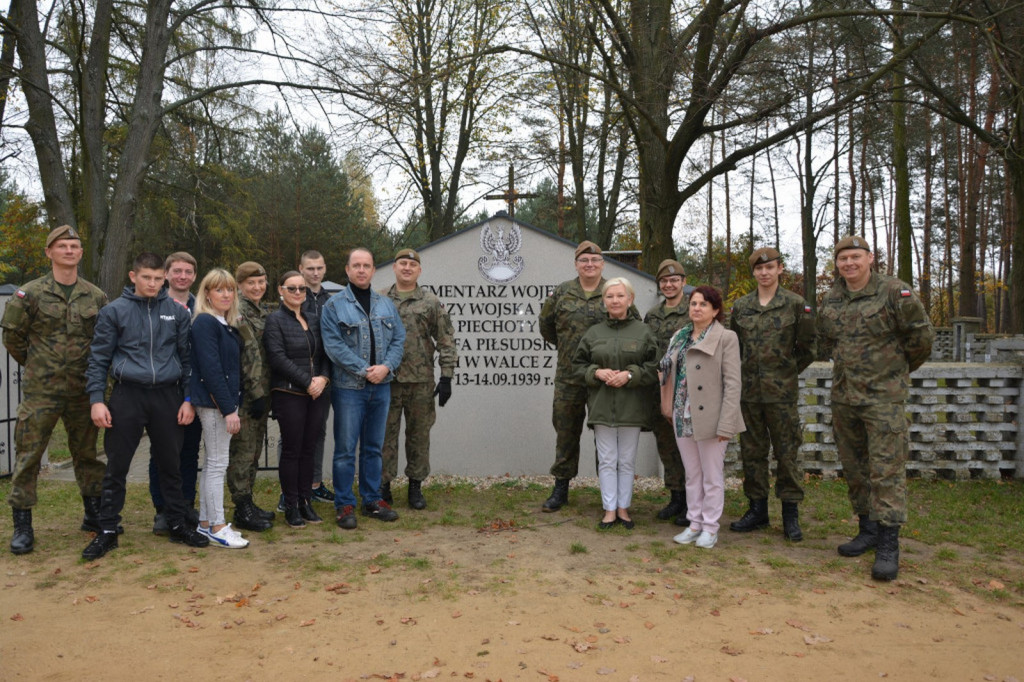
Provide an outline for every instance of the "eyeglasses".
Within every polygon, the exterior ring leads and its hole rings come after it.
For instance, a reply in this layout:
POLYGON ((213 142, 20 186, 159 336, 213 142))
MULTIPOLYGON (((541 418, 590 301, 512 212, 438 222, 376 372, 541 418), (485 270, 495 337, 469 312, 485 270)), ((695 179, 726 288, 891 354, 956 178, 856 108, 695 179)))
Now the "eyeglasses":
POLYGON ((284 289, 291 293, 306 293, 307 287, 303 285, 298 286, 283 286, 284 289))
POLYGON ((590 258, 578 258, 576 262, 585 265, 594 264, 598 264, 604 261, 603 257, 594 257, 590 258))
POLYGON ((666 282, 678 284, 682 283, 684 277, 680 276, 665 276, 660 279, 659 282, 666 282))

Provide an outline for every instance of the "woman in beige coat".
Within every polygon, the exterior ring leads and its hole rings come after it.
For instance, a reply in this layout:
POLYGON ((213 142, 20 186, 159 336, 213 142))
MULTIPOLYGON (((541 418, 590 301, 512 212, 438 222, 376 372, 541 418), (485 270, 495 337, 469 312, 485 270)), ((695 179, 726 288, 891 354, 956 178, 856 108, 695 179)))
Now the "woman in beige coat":
POLYGON ((740 355, 737 335, 723 325, 724 316, 721 294, 711 286, 699 286, 691 295, 689 303, 690 321, 675 334, 661 363, 661 412, 672 423, 685 471, 688 528, 673 539, 680 544, 696 543, 698 547, 709 549, 717 542, 719 523, 724 507, 724 456, 728 441, 745 429, 740 408, 740 355))

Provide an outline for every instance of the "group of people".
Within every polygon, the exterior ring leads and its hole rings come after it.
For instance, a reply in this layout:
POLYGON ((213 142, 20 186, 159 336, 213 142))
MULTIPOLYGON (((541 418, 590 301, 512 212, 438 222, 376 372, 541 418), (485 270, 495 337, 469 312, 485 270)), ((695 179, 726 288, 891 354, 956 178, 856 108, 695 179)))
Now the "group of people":
POLYGON ((876 548, 872 577, 884 581, 898 577, 899 529, 906 521, 906 465, 909 443, 904 407, 909 394, 910 374, 929 357, 934 332, 922 303, 906 283, 871 270, 874 257, 866 240, 852 235, 837 242, 833 254, 838 278, 822 302, 818 318, 804 298, 779 286, 784 269, 780 252, 770 246, 756 250, 748 260, 758 288, 735 301, 727 323, 722 296, 713 286, 696 286, 687 297, 685 269, 671 258, 660 263, 655 277, 662 299, 640 320, 631 283, 624 278, 604 279, 602 249, 584 240, 575 251, 576 277, 557 286, 539 313, 541 334, 558 352, 552 419, 556 432, 555 485, 541 510, 554 513, 568 503, 570 482, 578 473, 581 434, 585 421, 594 431, 603 514, 597 528, 635 527, 629 512, 639 432, 653 430, 670 500, 656 515, 685 528, 673 540, 711 550, 716 545, 724 503, 724 455, 729 441, 738 434, 748 509, 729 529, 746 533, 769 526, 770 455, 776 459, 775 494, 781 501, 784 538, 797 543, 803 539, 798 510, 804 496, 798 455, 803 435, 798 413, 799 375, 816 357, 833 360, 832 402, 835 437, 854 512, 859 516, 858 535, 837 548, 842 556, 857 556, 876 548))
MULTIPOLYGON (((292 529, 323 521, 311 502, 333 502, 339 528, 356 529, 356 452, 361 513, 372 519, 395 521, 391 485, 398 472, 398 436, 404 416, 408 507, 423 510, 435 400, 443 407, 450 398, 457 355, 452 323, 442 302, 420 286, 421 254, 402 248, 392 264, 396 282, 386 291, 373 291, 374 257, 365 247, 352 250, 345 267, 348 285, 332 296, 322 288, 327 266, 321 253, 308 250, 278 281, 276 310, 266 305, 267 272, 255 261, 206 273, 193 296, 198 264, 188 253, 138 255, 121 296, 109 303, 103 292, 77 275, 83 249, 79 233, 65 225, 48 234, 45 250, 52 272, 19 288, 2 318, 3 344, 23 368, 12 488, 13 554, 33 551, 32 513, 41 458, 57 420, 63 420, 84 510, 81 528, 96 534, 82 555, 95 560, 117 546, 129 467, 145 428, 151 442, 150 490, 156 512, 153 532, 194 547, 242 548, 250 544, 240 531, 262 532, 272 527, 275 513, 255 505, 253 487, 271 413, 281 431, 279 511, 292 529), (334 410, 333 493, 322 478, 326 424, 334 410), (97 457, 98 429, 105 429, 106 466, 97 457), (224 504, 225 481, 234 507, 233 523, 227 521, 224 504), (199 477, 199 442, 205 442, 205 460, 199 477)), ((833 359, 832 405, 834 430, 859 534, 837 550, 852 557, 877 547, 872 576, 889 581, 898 575, 899 527, 906 522, 907 427, 904 412, 912 372, 930 355, 933 331, 922 304, 906 283, 872 271, 873 253, 864 239, 850 235, 835 245, 836 283, 824 297, 818 316, 802 297, 781 287, 782 255, 768 246, 749 257, 757 288, 734 303, 727 324, 721 292, 701 285, 687 295, 685 270, 677 260, 662 261, 655 277, 662 299, 641 319, 627 278, 604 279, 602 249, 586 240, 575 251, 576 277, 559 285, 542 305, 539 322, 542 337, 558 350, 552 414, 556 432, 555 485, 541 509, 553 513, 569 502, 569 482, 577 475, 583 423, 594 429, 603 512, 598 528, 635 527, 630 512, 637 447, 641 430, 653 430, 670 499, 656 516, 684 528, 673 540, 709 549, 716 545, 724 503, 724 455, 728 442, 739 433, 748 510, 729 529, 743 533, 768 527, 769 455, 776 459, 775 495, 781 500, 783 533, 790 542, 802 540, 798 508, 803 498, 798 453, 803 437, 798 413, 799 375, 817 356, 833 359)))
POLYGON ((451 396, 451 379, 457 359, 452 325, 443 305, 419 286, 420 255, 405 248, 395 258, 396 283, 384 293, 369 288, 376 268, 370 250, 354 248, 345 267, 350 284, 332 297, 321 286, 327 268, 321 253, 305 251, 296 270, 282 274, 278 287, 279 305, 273 311, 263 300, 268 286, 266 270, 257 262, 242 262, 233 275, 222 267, 210 270, 191 294, 197 275, 195 258, 181 251, 163 259, 149 252, 135 257, 122 295, 110 302, 102 291, 77 275, 84 248, 78 231, 65 224, 47 235, 45 251, 52 271, 20 287, 7 306, 1 323, 4 346, 23 369, 15 441, 17 451, 10 499, 14 524, 10 552, 24 555, 36 547, 32 516, 42 455, 58 419, 63 421, 84 509, 82 529, 96 534, 81 555, 95 560, 118 546, 128 471, 145 429, 150 441, 150 489, 155 509, 153 532, 193 547, 245 548, 250 542, 241 532, 271 529, 276 514, 255 505, 253 487, 271 413, 280 425, 280 509, 289 528, 323 521, 312 505, 313 499, 334 503, 338 527, 356 529, 355 460, 358 449, 360 510, 367 517, 394 522, 390 483, 397 474, 399 428, 405 415, 410 508, 426 508, 421 483, 429 474, 429 432, 435 418, 434 397, 443 406, 451 396), (332 405, 334 413, 333 493, 323 481, 322 464, 326 425, 332 405), (225 482, 235 508, 232 523, 227 520, 224 503, 225 482), (105 465, 97 456, 98 429, 104 429, 105 465), (435 355, 440 366, 440 380, 434 381, 435 355), (200 443, 206 453, 199 476, 200 443))

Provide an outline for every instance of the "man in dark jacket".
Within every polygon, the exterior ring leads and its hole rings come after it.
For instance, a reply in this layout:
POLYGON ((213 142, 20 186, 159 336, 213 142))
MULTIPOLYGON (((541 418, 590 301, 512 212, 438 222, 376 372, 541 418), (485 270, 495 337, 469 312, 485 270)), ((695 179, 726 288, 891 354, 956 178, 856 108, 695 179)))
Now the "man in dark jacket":
MULTIPOLYGON (((321 286, 327 271, 324 257, 319 251, 309 250, 300 255, 299 270, 307 287, 306 301, 302 309, 320 318, 324 306, 332 295, 321 286)), ((323 464, 326 428, 324 428, 314 450, 312 499, 319 502, 333 504, 335 495, 323 480, 323 464)), ((323 413, 324 427, 331 413, 330 405, 323 413)))
POLYGON ((103 440, 108 462, 102 486, 99 522, 101 531, 82 552, 83 559, 94 561, 118 546, 116 530, 125 501, 126 480, 131 462, 145 428, 152 443, 151 456, 156 458, 171 541, 198 547, 208 546, 209 540, 186 522, 179 467, 179 455, 183 438, 183 427, 191 423, 195 414, 186 391, 190 377, 189 316, 187 309, 170 299, 163 287, 165 276, 163 260, 155 254, 143 253, 136 258, 129 276, 132 282, 117 299, 100 311, 96 324, 86 376, 86 388, 91 404, 91 418, 96 427, 108 429, 103 440), (115 383, 107 405, 104 400, 108 374, 115 383))

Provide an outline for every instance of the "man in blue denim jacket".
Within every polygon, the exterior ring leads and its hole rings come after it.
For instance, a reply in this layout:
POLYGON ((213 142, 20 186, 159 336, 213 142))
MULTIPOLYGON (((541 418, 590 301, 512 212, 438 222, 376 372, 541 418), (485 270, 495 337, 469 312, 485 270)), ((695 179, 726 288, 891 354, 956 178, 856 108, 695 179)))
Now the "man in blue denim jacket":
POLYGON ((334 436, 333 475, 338 526, 343 529, 356 529, 357 523, 354 511, 356 501, 352 489, 357 444, 359 448, 359 494, 362 500, 364 515, 384 521, 395 521, 399 517, 380 496, 382 465, 381 453, 390 403, 390 384, 395 370, 401 364, 406 333, 396 308, 389 299, 372 290, 371 282, 375 269, 373 255, 368 249, 359 246, 350 253, 346 268, 349 285, 330 299, 322 309, 321 332, 325 349, 332 362, 332 383, 331 396, 334 413, 334 436))

